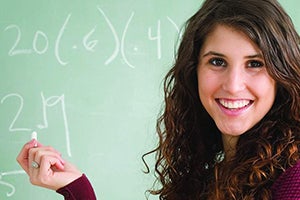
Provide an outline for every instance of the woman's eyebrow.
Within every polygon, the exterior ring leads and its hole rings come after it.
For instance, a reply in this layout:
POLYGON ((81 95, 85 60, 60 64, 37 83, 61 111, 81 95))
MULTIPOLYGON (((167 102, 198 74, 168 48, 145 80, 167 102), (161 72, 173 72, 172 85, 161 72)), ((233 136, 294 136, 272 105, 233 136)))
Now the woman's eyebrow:
POLYGON ((212 56, 210 55, 222 57, 226 57, 224 54, 213 51, 210 51, 206 53, 201 57, 212 56))
MULTIPOLYGON (((225 57, 227 56, 223 54, 215 51, 209 51, 206 53, 201 57, 212 56, 225 57)), ((245 58, 249 59, 258 58, 263 59, 263 57, 261 53, 256 53, 252 55, 245 56, 245 58)))
POLYGON ((261 53, 256 53, 258 54, 248 55, 250 56, 246 56, 244 57, 250 59, 253 58, 259 58, 263 59, 263 57, 261 53))

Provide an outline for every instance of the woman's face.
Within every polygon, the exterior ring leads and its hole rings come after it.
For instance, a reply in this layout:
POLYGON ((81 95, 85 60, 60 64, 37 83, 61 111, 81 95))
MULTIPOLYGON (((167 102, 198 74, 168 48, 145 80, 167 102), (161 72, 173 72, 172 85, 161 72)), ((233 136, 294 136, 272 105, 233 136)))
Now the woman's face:
POLYGON ((222 25, 217 25, 205 40, 199 55, 199 62, 197 70, 198 84, 198 90, 201 102, 216 124, 218 128, 224 135, 235 136, 239 136, 248 130, 261 120, 270 109, 274 101, 276 92, 275 81, 271 78, 267 72, 264 59, 261 50, 242 32, 230 27, 222 25))

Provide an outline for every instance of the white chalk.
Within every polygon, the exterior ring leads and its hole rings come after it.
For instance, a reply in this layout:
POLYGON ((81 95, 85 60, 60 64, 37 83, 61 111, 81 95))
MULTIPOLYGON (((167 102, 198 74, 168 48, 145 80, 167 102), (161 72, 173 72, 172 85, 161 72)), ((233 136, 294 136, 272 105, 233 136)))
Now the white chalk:
POLYGON ((31 135, 31 139, 33 139, 37 140, 37 132, 35 131, 33 131, 31 135))
MULTIPOLYGON (((33 131, 31 135, 31 139, 33 139, 37 141, 37 133, 36 131, 33 131)), ((37 147, 37 142, 34 144, 34 147, 37 147)))

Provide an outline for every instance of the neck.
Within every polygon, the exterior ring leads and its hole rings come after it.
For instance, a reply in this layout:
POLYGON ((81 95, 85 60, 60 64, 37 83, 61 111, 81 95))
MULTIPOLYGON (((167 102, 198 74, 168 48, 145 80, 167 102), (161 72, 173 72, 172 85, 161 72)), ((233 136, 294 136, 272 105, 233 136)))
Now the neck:
POLYGON ((236 146, 239 136, 233 136, 222 134, 223 146, 224 146, 225 160, 228 161, 235 155, 236 150, 236 146))

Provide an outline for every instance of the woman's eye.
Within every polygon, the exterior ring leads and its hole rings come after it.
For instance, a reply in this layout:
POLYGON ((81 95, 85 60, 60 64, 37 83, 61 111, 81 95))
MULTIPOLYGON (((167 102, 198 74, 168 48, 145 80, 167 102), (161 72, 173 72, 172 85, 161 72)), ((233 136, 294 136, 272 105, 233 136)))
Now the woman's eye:
POLYGON ((226 63, 224 59, 220 58, 213 58, 209 60, 209 63, 215 66, 226 66, 226 63))
POLYGON ((264 63, 260 61, 258 61, 252 60, 254 61, 249 61, 248 63, 248 67, 251 68, 260 68, 264 66, 264 63))

